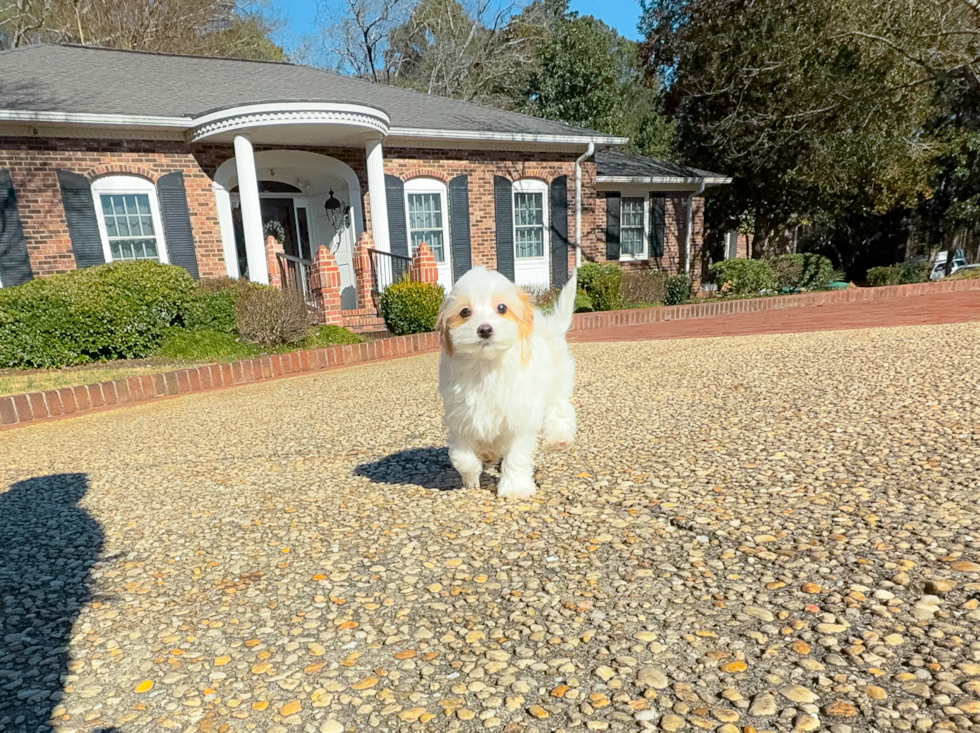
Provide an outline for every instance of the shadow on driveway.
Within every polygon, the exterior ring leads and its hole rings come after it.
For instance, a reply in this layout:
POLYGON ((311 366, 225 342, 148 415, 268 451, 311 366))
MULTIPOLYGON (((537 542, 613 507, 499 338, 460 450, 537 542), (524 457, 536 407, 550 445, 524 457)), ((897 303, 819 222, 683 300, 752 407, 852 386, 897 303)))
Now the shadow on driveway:
POLYGON ((443 490, 451 490, 460 489, 462 485, 460 476, 449 462, 447 447, 425 447, 401 451, 358 466, 354 470, 354 475, 365 477, 376 483, 399 484, 409 484, 428 489, 443 490))
POLYGON ((88 488, 88 479, 84 473, 42 476, 15 483, 0 496, 0 729, 9 733, 48 731, 52 711, 62 698, 64 676, 68 674, 68 646, 74 623, 81 609, 91 598, 89 587, 91 567, 100 558, 104 537, 100 524, 78 505, 88 488))

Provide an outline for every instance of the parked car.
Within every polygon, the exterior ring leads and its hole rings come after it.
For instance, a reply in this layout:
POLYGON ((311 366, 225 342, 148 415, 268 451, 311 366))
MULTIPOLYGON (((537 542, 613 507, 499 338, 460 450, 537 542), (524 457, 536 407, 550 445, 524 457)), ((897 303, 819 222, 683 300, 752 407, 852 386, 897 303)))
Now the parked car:
MULTIPOLYGON (((948 252, 944 251, 938 254, 930 274, 930 280, 935 281, 942 279, 946 274, 946 265, 948 252)), ((968 264, 959 249, 953 256, 952 266, 949 274, 955 273, 958 270, 968 266, 968 264)))

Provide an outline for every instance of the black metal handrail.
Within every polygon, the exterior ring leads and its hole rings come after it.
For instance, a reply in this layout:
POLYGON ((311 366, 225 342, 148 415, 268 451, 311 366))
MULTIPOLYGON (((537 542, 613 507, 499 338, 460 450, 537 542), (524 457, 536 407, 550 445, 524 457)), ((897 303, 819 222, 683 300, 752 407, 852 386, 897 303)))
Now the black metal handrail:
POLYGON ((297 290, 303 295, 308 304, 313 305, 315 300, 315 295, 312 289, 312 261, 278 252, 276 254, 280 272, 281 281, 283 289, 297 290))
POLYGON ((410 257, 383 251, 372 248, 368 248, 375 294, 379 294, 390 285, 401 280, 409 274, 412 261, 410 257))

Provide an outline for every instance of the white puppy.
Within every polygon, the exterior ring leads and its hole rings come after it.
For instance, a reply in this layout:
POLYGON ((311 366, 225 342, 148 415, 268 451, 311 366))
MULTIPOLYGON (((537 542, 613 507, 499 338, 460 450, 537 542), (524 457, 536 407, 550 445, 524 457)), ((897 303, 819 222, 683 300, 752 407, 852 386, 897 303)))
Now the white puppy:
POLYGON ((551 314, 537 313, 528 295, 500 273, 477 266, 459 279, 443 304, 437 322, 443 344, 439 380, 449 438, 449 458, 468 488, 478 488, 484 463, 503 458, 498 496, 508 498, 525 498, 534 494, 533 459, 539 432, 550 447, 562 448, 574 439, 576 415, 570 401, 575 367, 564 336, 571 325, 576 289, 575 276, 565 285, 551 314))

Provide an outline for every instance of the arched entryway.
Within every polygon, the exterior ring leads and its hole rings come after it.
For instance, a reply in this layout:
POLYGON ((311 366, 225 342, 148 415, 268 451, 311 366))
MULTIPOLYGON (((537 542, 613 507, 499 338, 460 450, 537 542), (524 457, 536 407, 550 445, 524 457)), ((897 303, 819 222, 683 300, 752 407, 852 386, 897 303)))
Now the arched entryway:
MULTIPOLYGON (((364 228, 360 184, 354 171, 346 164, 334 158, 313 152, 292 150, 268 150, 254 153, 263 227, 274 221, 278 222, 285 236, 284 247, 288 256, 307 261, 312 259, 320 246, 327 246, 336 258, 341 278, 341 304, 344 309, 356 309, 355 278, 353 260, 354 245, 364 228), (329 219, 325 205, 331 195, 340 203, 339 212, 349 209, 346 216, 341 215, 335 226, 329 219)), ((246 277, 245 239, 238 193, 238 168, 234 157, 219 166, 213 178, 228 274, 232 277, 246 277)))

